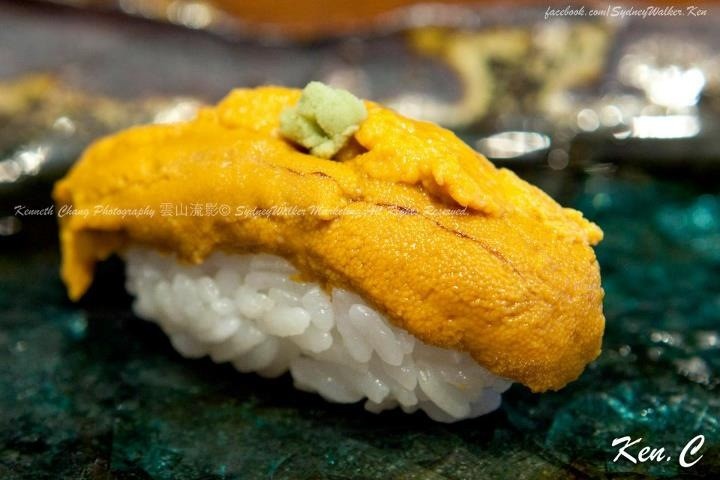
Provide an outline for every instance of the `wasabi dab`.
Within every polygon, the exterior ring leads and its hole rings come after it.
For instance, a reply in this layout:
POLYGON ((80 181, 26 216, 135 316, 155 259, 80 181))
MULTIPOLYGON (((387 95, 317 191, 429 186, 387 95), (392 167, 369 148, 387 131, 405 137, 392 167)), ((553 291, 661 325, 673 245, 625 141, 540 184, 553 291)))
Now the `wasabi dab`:
POLYGON ((303 89, 301 98, 297 105, 286 109, 282 112, 280 122, 280 133, 288 139, 308 149, 312 155, 323 158, 331 158, 345 145, 353 134, 358 130, 360 125, 367 117, 367 111, 362 101, 347 91, 330 87, 320 82, 312 81, 303 89))

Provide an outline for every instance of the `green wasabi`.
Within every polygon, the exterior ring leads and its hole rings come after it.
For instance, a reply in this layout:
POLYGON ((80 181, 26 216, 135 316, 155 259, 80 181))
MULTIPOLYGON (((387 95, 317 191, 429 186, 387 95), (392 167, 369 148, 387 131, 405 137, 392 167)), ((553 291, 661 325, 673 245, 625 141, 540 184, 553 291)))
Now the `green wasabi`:
POLYGON ((308 149, 312 155, 324 158, 330 158, 338 152, 359 128, 360 123, 367 118, 367 111, 362 101, 345 90, 332 88, 320 82, 312 81, 304 88, 300 100, 296 106, 288 108, 282 112, 280 120, 280 133, 285 137, 308 149))

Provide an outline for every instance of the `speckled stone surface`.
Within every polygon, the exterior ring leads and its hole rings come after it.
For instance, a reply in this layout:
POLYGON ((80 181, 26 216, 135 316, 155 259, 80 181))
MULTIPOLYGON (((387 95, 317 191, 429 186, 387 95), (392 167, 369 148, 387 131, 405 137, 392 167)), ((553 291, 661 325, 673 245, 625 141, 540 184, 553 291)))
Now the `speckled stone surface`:
MULTIPOLYGON (((386 413, 378 416, 365 412, 360 405, 339 406, 293 389, 289 379, 266 380, 205 361, 182 360, 157 327, 133 317, 123 288, 122 267, 117 260, 104 265, 90 294, 79 306, 67 302, 58 275, 57 245, 34 241, 3 243, 0 253, 0 478, 171 479, 309 478, 318 479, 634 478, 679 476, 716 478, 720 473, 720 398, 718 387, 720 358, 720 197, 697 187, 648 178, 595 175, 584 179, 573 203, 604 228, 607 237, 597 250, 602 267, 607 325, 603 354, 576 383, 559 392, 535 395, 516 385, 507 393, 502 409, 488 416, 452 425, 435 424, 421 414, 386 413), (664 447, 671 460, 634 464, 625 458, 612 462, 617 452, 611 440, 625 435, 644 440, 627 450, 636 457, 641 446, 664 447), (699 433, 706 437, 702 449, 688 461, 704 456, 691 468, 680 468, 677 458, 684 444, 699 433)), ((52 238, 54 226, 49 222, 41 231, 52 238)))

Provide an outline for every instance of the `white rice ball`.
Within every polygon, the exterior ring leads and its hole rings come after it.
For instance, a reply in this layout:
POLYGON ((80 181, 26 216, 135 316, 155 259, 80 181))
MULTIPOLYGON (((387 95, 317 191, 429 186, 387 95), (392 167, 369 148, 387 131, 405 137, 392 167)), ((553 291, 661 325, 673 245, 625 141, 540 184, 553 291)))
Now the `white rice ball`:
POLYGON ((292 281, 297 269, 281 257, 264 254, 231 255, 215 253, 199 266, 182 265, 173 258, 147 249, 133 248, 126 252, 127 290, 136 297, 133 306, 136 315, 161 325, 176 350, 186 357, 197 358, 207 355, 215 362, 231 362, 240 372, 254 372, 267 377, 275 377, 289 371, 298 389, 317 393, 332 402, 353 403, 365 399, 365 409, 375 413, 398 407, 409 413, 419 409, 435 420, 448 423, 493 412, 501 403, 501 394, 512 384, 481 367, 468 354, 434 347, 420 341, 405 331, 395 327, 379 312, 369 306, 357 295, 342 289, 334 289, 331 297, 315 284, 292 281))

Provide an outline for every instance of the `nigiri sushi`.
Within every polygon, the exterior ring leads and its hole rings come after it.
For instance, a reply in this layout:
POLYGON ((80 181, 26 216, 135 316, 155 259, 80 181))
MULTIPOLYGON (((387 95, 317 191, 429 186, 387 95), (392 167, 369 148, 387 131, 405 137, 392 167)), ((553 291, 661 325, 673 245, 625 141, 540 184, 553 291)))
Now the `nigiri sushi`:
POLYGON ((604 325, 600 272, 592 247, 602 239, 602 231, 576 211, 562 206, 506 169, 498 169, 450 132, 434 124, 409 119, 379 105, 313 81, 303 91, 279 87, 234 90, 216 106, 202 108, 193 120, 180 124, 139 126, 96 141, 54 189, 55 203, 69 213, 60 217, 61 273, 71 299, 78 300, 92 284, 94 265, 115 253, 125 259, 127 289, 134 297, 133 309, 138 316, 159 324, 179 354, 230 363, 240 371, 275 377, 289 372, 297 389, 316 392, 329 401, 351 403, 364 400, 366 410, 377 412, 398 407, 407 412, 421 410, 435 420, 449 422, 476 417, 498 408, 502 393, 515 381, 537 392, 559 389, 579 376, 587 364, 599 355, 604 325))

